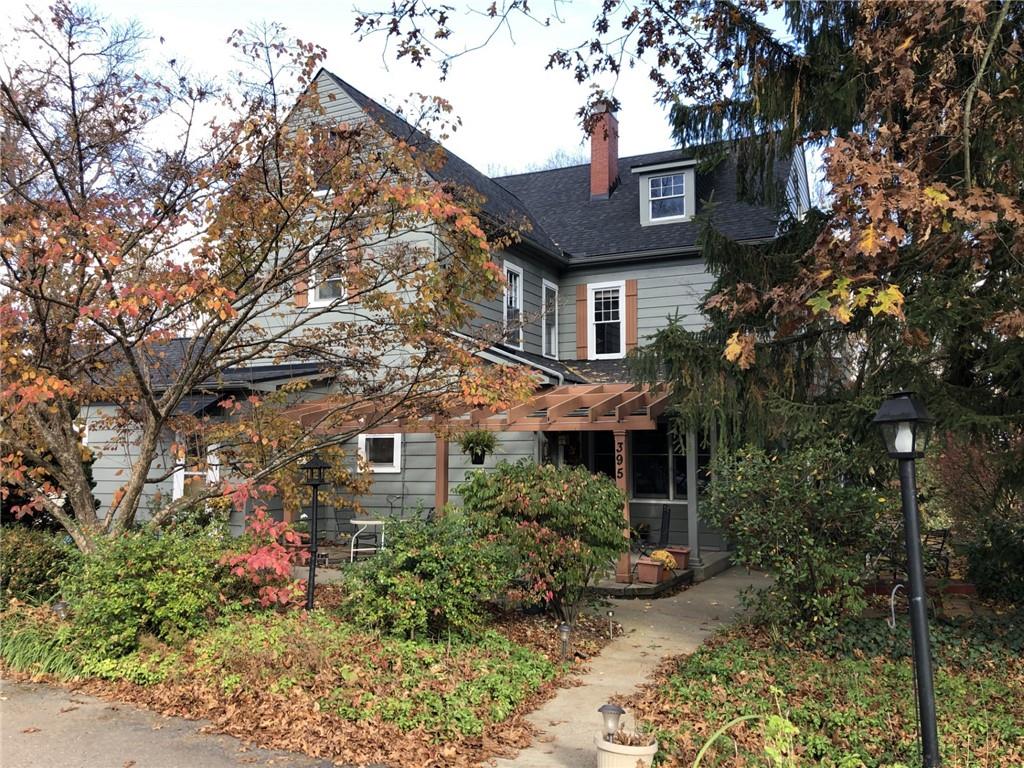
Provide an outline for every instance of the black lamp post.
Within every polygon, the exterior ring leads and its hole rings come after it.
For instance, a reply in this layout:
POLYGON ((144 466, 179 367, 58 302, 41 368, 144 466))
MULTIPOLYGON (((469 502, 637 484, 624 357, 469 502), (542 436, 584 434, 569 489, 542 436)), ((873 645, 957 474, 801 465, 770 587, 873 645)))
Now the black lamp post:
POLYGON ((910 612, 923 760, 924 768, 936 768, 940 763, 931 659, 931 651, 927 618, 917 500, 915 460, 924 456, 932 420, 922 402, 912 392, 896 392, 883 402, 873 420, 880 428, 890 457, 899 460, 901 491, 910 586, 910 612))
POLYGON ((306 610, 313 609, 317 557, 318 549, 317 543, 318 497, 319 486, 326 484, 326 472, 331 466, 319 457, 319 453, 314 453, 310 460, 299 467, 305 472, 305 484, 312 487, 312 504, 310 534, 310 553, 309 572, 307 584, 306 610))

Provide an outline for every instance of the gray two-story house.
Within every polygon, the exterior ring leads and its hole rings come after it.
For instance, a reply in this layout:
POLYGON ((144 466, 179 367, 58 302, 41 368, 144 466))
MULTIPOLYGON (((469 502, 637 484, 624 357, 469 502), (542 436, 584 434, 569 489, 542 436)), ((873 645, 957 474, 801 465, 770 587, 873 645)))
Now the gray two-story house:
MULTIPOLYGON (((589 164, 490 179, 451 152, 432 174, 440 181, 469 189, 481 199, 483 225, 498 228, 525 223, 518 241, 497 255, 506 281, 503 298, 478 305, 479 317, 469 328, 452 330, 468 338, 502 338, 478 354, 495 364, 529 366, 541 382, 532 399, 500 414, 471 409, 454 426, 494 430, 499 447, 483 466, 521 458, 581 465, 613 477, 629 498, 624 512, 631 526, 646 525, 654 542, 688 545, 698 563, 700 548, 721 548, 721 536, 701 523, 697 503, 710 457, 710 441, 699 435, 672 436, 664 412, 668 402, 666 391, 633 384, 624 365, 627 354, 676 316, 693 329, 705 324, 698 307, 710 281, 698 249, 699 216, 708 204, 713 226, 740 243, 775 238, 781 214, 800 215, 808 206, 807 171, 800 153, 784 169, 787 211, 752 205, 738 200, 735 167, 727 160, 708 173, 698 171, 694 150, 685 148, 628 157, 618 157, 618 120, 607 110, 596 117, 589 164)), ((359 436, 351 447, 363 456, 372 474, 372 489, 359 503, 367 516, 407 515, 454 501, 454 489, 474 466, 456 442, 437 438, 433 432, 382 426, 359 436)), ((396 139, 432 143, 401 118, 336 76, 322 69, 315 81, 327 118, 343 124, 372 119, 396 139)), ((296 286, 287 311, 304 312, 331 298, 332 284, 296 286)), ((94 469, 100 497, 116 491, 115 460, 101 458, 94 469)), ((271 366, 247 376, 258 386, 271 388, 292 374, 287 367, 271 366)), ((176 476, 155 492, 181 494, 182 478, 176 476)), ((309 377, 315 368, 307 363, 292 372, 309 377)), ((332 512, 327 509, 322 529, 332 530, 332 512)), ((90 446, 102 448, 102 435, 90 435, 90 446)))

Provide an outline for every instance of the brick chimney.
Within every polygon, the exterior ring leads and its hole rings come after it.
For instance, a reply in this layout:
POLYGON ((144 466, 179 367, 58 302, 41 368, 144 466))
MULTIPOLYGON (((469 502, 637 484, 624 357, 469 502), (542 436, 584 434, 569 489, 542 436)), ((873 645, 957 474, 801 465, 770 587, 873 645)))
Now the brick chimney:
POLYGON ((618 183, 618 123, 610 103, 602 101, 597 103, 594 108, 593 124, 591 130, 590 197, 591 201, 608 199, 611 192, 618 183))

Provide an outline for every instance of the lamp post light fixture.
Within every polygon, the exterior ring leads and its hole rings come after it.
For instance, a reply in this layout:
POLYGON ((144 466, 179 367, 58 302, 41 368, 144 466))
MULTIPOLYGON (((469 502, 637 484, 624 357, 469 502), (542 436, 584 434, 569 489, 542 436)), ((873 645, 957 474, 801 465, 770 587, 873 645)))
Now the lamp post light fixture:
POLYGON ((567 623, 563 622, 559 627, 559 632, 561 643, 561 656, 564 661, 568 657, 569 643, 571 631, 571 626, 567 623))
POLYGON ((318 535, 317 531, 318 511, 318 492, 320 486, 326 484, 326 472, 331 466, 321 459, 318 453, 314 453, 310 460, 300 467, 305 475, 305 484, 312 487, 312 505, 309 535, 310 535, 310 554, 309 571, 307 583, 306 610, 310 610, 313 608, 318 547, 317 543, 318 535))
POLYGON ((900 484, 910 587, 909 611, 911 624, 923 762, 924 768, 937 768, 940 764, 929 632, 927 620, 917 498, 915 460, 924 456, 933 420, 922 402, 911 392, 896 392, 883 402, 872 422, 880 427, 889 457, 899 460, 900 484))
POLYGON ((603 717, 605 740, 611 742, 615 734, 619 729, 620 718, 625 714, 625 710, 620 706, 613 704, 604 704, 597 710, 603 717))

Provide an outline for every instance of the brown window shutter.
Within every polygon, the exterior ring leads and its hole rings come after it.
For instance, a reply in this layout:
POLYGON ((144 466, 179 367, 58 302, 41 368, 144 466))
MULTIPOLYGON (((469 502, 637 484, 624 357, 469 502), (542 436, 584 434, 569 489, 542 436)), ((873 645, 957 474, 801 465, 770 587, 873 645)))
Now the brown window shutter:
POLYGON ((587 300, 588 286, 585 284, 578 284, 576 292, 576 355, 577 359, 587 359, 588 355, 588 333, 587 300))
POLYGON ((304 279, 297 279, 294 284, 294 305, 299 308, 308 307, 308 282, 304 279))
POLYGON ((625 323, 626 327, 625 331, 626 347, 627 352, 636 348, 638 344, 638 281, 634 279, 625 280, 625 323))

